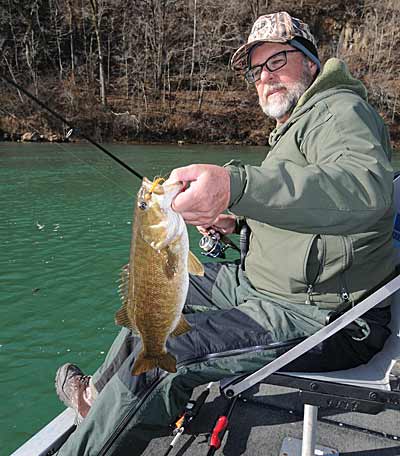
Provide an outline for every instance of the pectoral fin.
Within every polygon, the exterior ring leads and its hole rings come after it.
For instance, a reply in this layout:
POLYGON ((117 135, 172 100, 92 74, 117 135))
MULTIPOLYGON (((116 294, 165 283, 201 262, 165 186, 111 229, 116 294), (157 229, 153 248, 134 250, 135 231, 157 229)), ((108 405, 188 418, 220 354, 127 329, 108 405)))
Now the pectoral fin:
POLYGON ((204 268, 202 264, 196 256, 190 251, 189 250, 188 261, 188 269, 189 273, 194 274, 192 275, 204 276, 204 268))
POLYGON ((175 330, 171 333, 172 338, 183 334, 191 330, 192 328, 188 322, 186 320, 182 314, 180 320, 175 330))

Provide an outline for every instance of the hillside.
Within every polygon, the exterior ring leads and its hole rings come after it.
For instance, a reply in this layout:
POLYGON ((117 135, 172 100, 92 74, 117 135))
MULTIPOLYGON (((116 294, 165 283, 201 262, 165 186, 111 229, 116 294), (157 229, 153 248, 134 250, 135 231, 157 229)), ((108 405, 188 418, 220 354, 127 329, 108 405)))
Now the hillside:
MULTIPOLYGON (((400 149, 400 33, 400 0, 340 0, 334 1, 300 0, 296 1, 252 0, 247 2, 214 0, 146 0, 142 2, 127 0, 36 0, 23 6, 16 2, 0 0, 5 13, 0 19, 4 36, 0 42, 2 48, 1 71, 29 90, 50 106, 61 113, 86 133, 101 141, 148 142, 195 142, 265 144, 272 124, 259 109, 255 91, 229 69, 229 58, 237 47, 246 39, 252 23, 260 14, 284 9, 309 23, 318 41, 322 62, 331 56, 342 58, 348 63, 352 73, 367 85, 371 102, 385 118, 395 147, 400 149)), ((0 133, 5 138, 18 139, 25 131, 61 140, 67 128, 6 83, 0 83, 0 133)))

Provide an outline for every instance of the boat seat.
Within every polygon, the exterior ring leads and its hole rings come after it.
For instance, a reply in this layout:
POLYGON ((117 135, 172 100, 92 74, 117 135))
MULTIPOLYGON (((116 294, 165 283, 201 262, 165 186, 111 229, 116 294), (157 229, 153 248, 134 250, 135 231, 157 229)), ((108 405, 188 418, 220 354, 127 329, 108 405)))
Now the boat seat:
POLYGON ((391 383, 390 374, 397 360, 400 360, 400 292, 398 291, 394 296, 392 306, 392 313, 390 326, 392 333, 386 342, 383 350, 378 353, 366 364, 361 365, 355 368, 345 370, 320 373, 304 373, 288 372, 284 374, 294 377, 301 377, 307 379, 313 379, 323 381, 334 382, 361 387, 366 387, 381 390, 391 391, 391 383))
MULTIPOLYGON (((328 449, 326 453, 316 449, 317 417, 319 407, 337 410, 354 411, 361 413, 375 414, 388 408, 400 409, 400 401, 399 380, 391 374, 394 366, 400 358, 400 281, 397 281, 394 290, 392 304, 392 314, 390 326, 392 333, 386 342, 382 350, 378 353, 367 363, 355 368, 345 370, 319 373, 307 372, 286 372, 282 369, 259 382, 297 389, 300 393, 300 397, 304 405, 303 436, 302 442, 291 438, 284 439, 281 453, 293 456, 313 456, 317 454, 339 454, 333 449, 328 449)), ((396 212, 393 235, 394 248, 396 249, 397 263, 400 264, 400 175, 394 181, 396 212)), ((243 383, 248 376, 220 381, 221 392, 232 399, 232 389, 229 394, 229 385, 243 383)), ((386 283, 376 292, 385 291, 386 283)))

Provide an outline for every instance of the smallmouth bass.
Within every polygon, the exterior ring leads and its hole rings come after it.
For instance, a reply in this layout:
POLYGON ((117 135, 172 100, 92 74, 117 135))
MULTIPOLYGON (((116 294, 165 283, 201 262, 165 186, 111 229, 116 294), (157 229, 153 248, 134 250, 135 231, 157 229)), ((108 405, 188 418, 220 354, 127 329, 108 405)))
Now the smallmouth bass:
POLYGON ((181 215, 173 210, 171 206, 173 199, 182 189, 183 183, 161 184, 162 179, 156 179, 153 183, 145 177, 138 193, 134 215, 129 263, 125 268, 123 274, 123 305, 116 315, 116 323, 129 328, 140 335, 142 342, 142 349, 133 366, 132 375, 138 375, 154 368, 159 367, 170 372, 176 372, 176 358, 165 349, 168 336, 178 336, 192 329, 181 313, 186 299, 189 283, 189 271, 194 274, 203 275, 204 269, 201 263, 189 250, 189 243, 186 225, 181 215))

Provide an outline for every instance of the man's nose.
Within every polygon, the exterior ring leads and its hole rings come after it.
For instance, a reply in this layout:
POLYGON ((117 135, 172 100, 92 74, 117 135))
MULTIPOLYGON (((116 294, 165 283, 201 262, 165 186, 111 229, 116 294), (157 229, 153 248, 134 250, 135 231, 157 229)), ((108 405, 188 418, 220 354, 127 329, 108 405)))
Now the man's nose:
POLYGON ((270 72, 266 66, 265 64, 262 69, 260 78, 262 82, 267 82, 271 80, 275 79, 275 74, 274 72, 270 72))

